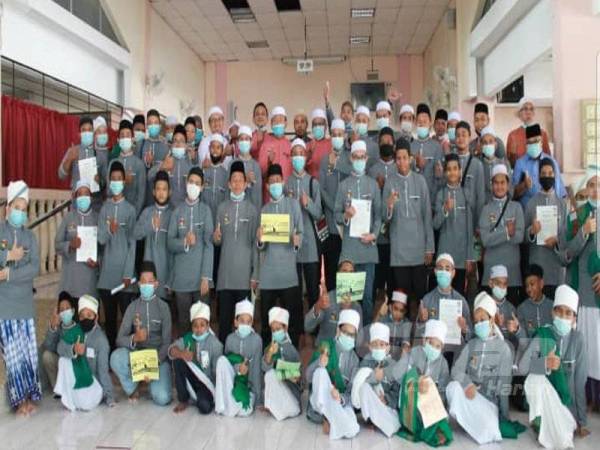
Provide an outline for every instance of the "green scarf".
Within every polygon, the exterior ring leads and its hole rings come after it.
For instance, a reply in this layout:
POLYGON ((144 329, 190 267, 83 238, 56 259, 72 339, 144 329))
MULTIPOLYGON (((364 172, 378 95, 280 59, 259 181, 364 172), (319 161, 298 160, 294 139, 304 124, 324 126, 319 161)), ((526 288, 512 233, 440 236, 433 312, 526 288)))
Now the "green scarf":
POLYGON ((453 441, 453 434, 447 419, 444 419, 424 429, 423 424, 417 407, 418 401, 418 384, 420 376, 413 366, 404 376, 401 385, 401 393, 399 401, 399 417, 402 427, 397 433, 398 436, 413 442, 418 442, 422 441, 432 447, 447 446, 453 441))
POLYGON ((329 356, 329 360, 326 368, 331 380, 336 388, 340 393, 345 393, 346 387, 342 375, 339 369, 339 360, 336 348, 335 338, 321 341, 318 348, 311 357, 310 362, 311 363, 319 359, 323 352, 327 352, 329 356))
MULTIPOLYGON (((565 406, 570 406, 572 402, 571 394, 569 388, 567 377, 561 362, 561 364, 558 369, 550 372, 550 373, 547 377, 550 382, 557 392, 562 402, 565 406)), ((545 357, 555 348, 555 354, 560 357, 560 351, 557 345, 557 340, 553 331, 550 325, 546 325, 537 329, 534 335, 540 339, 540 353, 545 357)))
MULTIPOLYGON (((232 392, 233 397, 237 402, 241 403, 244 409, 248 409, 250 405, 250 396, 249 379, 247 373, 246 375, 236 374, 234 380, 234 386, 232 392)), ((232 366, 243 363, 245 361, 244 357, 238 354, 234 353, 228 353, 226 357, 232 366)))
MULTIPOLYGON (((193 338, 193 334, 191 331, 184 334, 183 338, 184 348, 190 351, 194 352, 194 351, 196 347, 196 342, 193 338)), ((200 362, 195 359, 194 357, 193 361, 196 366, 201 370, 202 370, 202 368, 200 362)))
MULTIPOLYGON (((92 385, 93 381, 93 376, 87 360, 86 355, 78 355, 76 358, 72 359, 72 363, 75 379, 74 389, 86 388, 92 385)), ((83 343, 85 340, 85 335, 78 323, 74 326, 64 331, 62 338, 67 344, 72 345, 78 342, 83 343)))
POLYGON ((499 428, 503 439, 517 439, 519 434, 525 431, 526 427, 518 421, 512 421, 504 419, 500 419, 499 424, 499 428))

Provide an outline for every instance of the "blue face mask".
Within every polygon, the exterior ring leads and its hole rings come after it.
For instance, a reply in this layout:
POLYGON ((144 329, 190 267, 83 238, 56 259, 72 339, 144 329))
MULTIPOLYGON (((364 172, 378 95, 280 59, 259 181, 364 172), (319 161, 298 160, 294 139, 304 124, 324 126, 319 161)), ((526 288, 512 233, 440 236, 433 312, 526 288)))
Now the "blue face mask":
POLYGON ((486 157, 489 159, 490 159, 494 156, 495 152, 495 146, 492 144, 484 144, 486 145, 482 145, 482 151, 485 157, 486 157))
POLYGON ((423 348, 425 355, 426 359, 430 362, 434 361, 439 358, 440 354, 441 354, 441 350, 434 347, 433 347, 430 343, 426 342, 423 348))
POLYGON ((344 351, 350 351, 354 349, 355 345, 355 340, 354 338, 343 333, 341 333, 338 337, 338 342, 344 351))
POLYGON ((120 138, 119 141, 119 146, 122 152, 128 152, 131 148, 133 143, 131 138, 120 138))
POLYGON ((356 123, 355 127, 358 134, 362 136, 366 135, 368 131, 368 124, 364 123, 356 123))
POLYGON ((185 147, 172 147, 171 150, 171 152, 174 158, 179 159, 183 159, 185 155, 186 151, 185 147))
POLYGON ((572 324, 571 320, 558 317, 554 317, 553 322, 553 324, 556 329, 561 336, 565 336, 570 332, 572 328, 572 324))
POLYGON ((273 342, 280 343, 281 343, 285 340, 286 334, 284 330, 282 329, 272 332, 272 338, 273 342))
POLYGON ((388 117, 381 117, 376 119, 376 123, 379 130, 383 129, 381 128, 389 127, 389 125, 390 121, 388 117))
POLYGON ((90 131, 80 132, 81 145, 83 148, 88 147, 92 145, 93 143, 94 137, 94 133, 90 131))
POLYGON ((354 160, 352 161, 352 165, 353 169, 356 174, 361 175, 365 172, 366 165, 366 161, 365 159, 361 159, 359 160, 354 160))
POLYGON ((205 331, 205 332, 199 335, 195 334, 192 334, 192 338, 197 342, 201 342, 205 340, 208 336, 209 335, 209 331, 205 331))
POLYGON ((304 168, 305 166, 306 158, 303 156, 292 156, 292 164, 293 168, 296 173, 300 173, 304 168))
POLYGON ((242 201, 245 197, 245 191, 242 191, 240 194, 236 194, 232 191, 230 191, 230 196, 231 200, 236 201, 242 201))
POLYGON ((25 211, 22 211, 18 209, 13 208, 10 212, 8 219, 12 226, 16 228, 20 228, 21 227, 26 223, 27 219, 27 215, 25 211))
POLYGON ((501 300, 505 298, 507 291, 507 289, 506 288, 502 288, 498 286, 494 286, 492 289, 492 292, 494 296, 497 300, 501 300))
POLYGON ((247 140, 240 140, 239 143, 239 149, 240 153, 245 155, 249 153, 251 148, 251 141, 247 140))
POLYGON ((594 200, 594 199, 589 198, 588 197, 587 202, 593 209, 597 209, 598 204, 598 200, 594 200))
POLYGON ((140 294, 142 299, 148 301, 152 299, 154 295, 155 289, 154 285, 149 283, 145 283, 139 285, 140 294))
POLYGON ((96 144, 100 147, 104 147, 107 145, 108 141, 108 134, 104 133, 102 134, 98 134, 96 137, 96 144))
POLYGON ((160 132, 160 124, 151 124, 147 126, 149 137, 154 138, 158 137, 158 136, 160 132))
POLYGON ((111 180, 109 186, 111 191, 113 195, 119 195, 123 192, 124 186, 124 182, 119 180, 111 180))
POLYGON ((312 126, 312 131, 313 137, 317 140, 322 140, 325 136, 325 127, 322 125, 312 126))
POLYGON ((167 132, 166 131, 165 136, 167 140, 167 141, 171 142, 173 138, 173 132, 167 132))
POLYGON ((490 322, 486 320, 486 321, 479 322, 474 325, 474 331, 475 333, 480 339, 485 340, 489 337, 491 328, 490 323, 490 322))
POLYGON ((69 309, 63 311, 59 314, 62 324, 66 326, 67 325, 71 324, 73 319, 74 313, 73 309, 69 309))
POLYGON ((271 127, 274 136, 279 138, 283 136, 285 132, 285 124, 275 124, 271 127))
POLYGON ((199 128, 196 128, 195 133, 195 143, 196 145, 199 144, 203 137, 203 130, 199 128))
POLYGON ((339 151, 343 148, 344 144, 344 137, 332 137, 331 142, 332 140, 332 145, 334 149, 334 150, 339 151))
POLYGON ((417 127, 417 137, 422 140, 428 138, 430 133, 430 129, 427 127, 417 127))
POLYGON ((448 137, 451 142, 455 141, 456 137, 456 128, 448 128, 447 131, 448 137))
POLYGON ((91 197, 89 196, 80 196, 76 198, 76 205, 78 210, 82 212, 88 211, 90 207, 91 203, 91 197))
POLYGON ((244 324, 240 324, 239 326, 238 324, 237 332, 238 334, 242 339, 250 335, 252 331, 252 327, 249 325, 244 324))
POLYGON ((134 138, 136 143, 138 143, 145 139, 145 134, 144 132, 140 130, 136 130, 134 133, 134 138))
POLYGON ((371 355, 375 361, 380 362, 384 360, 386 358, 387 354, 387 350, 385 349, 372 349, 371 351, 371 355))
POLYGON ((530 158, 535 159, 539 157, 542 151, 540 143, 536 142, 537 143, 531 143, 527 144, 527 153, 530 158))
POLYGON ((269 192, 271 196, 274 200, 277 200, 282 196, 283 192, 283 184, 281 183, 271 183, 269 186, 269 192))
POLYGON ((435 272, 437 284, 441 289, 445 289, 449 287, 451 284, 452 277, 450 272, 445 270, 436 270, 435 272))

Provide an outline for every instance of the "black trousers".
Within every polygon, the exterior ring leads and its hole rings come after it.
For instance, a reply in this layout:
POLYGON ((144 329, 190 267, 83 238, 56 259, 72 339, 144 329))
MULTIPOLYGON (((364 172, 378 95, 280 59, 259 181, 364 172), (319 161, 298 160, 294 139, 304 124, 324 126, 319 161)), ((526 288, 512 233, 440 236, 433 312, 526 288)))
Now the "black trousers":
POLYGON ((218 274, 218 270, 220 262, 220 257, 221 247, 219 246, 214 246, 213 257, 213 273, 212 277, 213 283, 216 289, 217 284, 218 274))
POLYGON ((392 270, 390 266, 390 244, 378 244, 379 263, 375 267, 375 273, 373 291, 373 302, 375 303, 377 296, 377 289, 385 289, 388 299, 391 299, 392 294, 394 287, 394 279, 392 270))
POLYGON ((185 403, 189 401, 190 395, 187 389, 186 381, 189 382, 196 395, 196 406, 201 414, 210 414, 214 408, 214 400, 213 396, 207 387, 197 379, 185 361, 180 359, 175 359, 173 362, 173 366, 175 377, 175 383, 178 401, 181 403, 185 403))
MULTIPOLYGON (((409 304, 409 311, 413 316, 417 311, 417 305, 427 292, 428 282, 428 268, 424 265, 420 265, 414 266, 393 267, 394 287, 396 289, 401 289, 407 293, 409 304)), ((411 317, 413 320, 415 317, 411 317)))
POLYGON ((455 275, 452 282, 452 287, 464 297, 466 298, 465 291, 466 293, 465 285, 466 273, 466 269, 455 269, 455 275))
POLYGON ((326 287, 328 291, 334 290, 336 286, 336 276, 338 268, 340 254, 341 252, 342 242, 339 235, 330 234, 326 241, 323 244, 323 251, 326 287))
POLYGON ((217 292, 218 304, 219 337, 219 339, 223 344, 227 337, 231 332, 233 328, 233 323, 235 316, 235 304, 245 298, 250 298, 250 290, 221 290, 217 292))
POLYGON ((111 295, 110 290, 100 289, 99 292, 101 301, 104 309, 105 325, 105 331, 112 351, 116 348, 116 340, 118 329, 117 325, 118 311, 120 311, 122 317, 123 317, 127 308, 135 295, 131 293, 121 292, 111 295))
POLYGON ((270 309, 278 304, 277 300, 279 300, 279 306, 288 310, 290 316, 288 330, 291 339, 294 345, 298 348, 300 334, 303 332, 303 313, 301 293, 298 285, 283 289, 261 289, 260 293, 261 309, 261 334, 264 345, 271 342, 271 333, 268 321, 268 313, 270 309))
POLYGON ((301 291, 302 287, 302 276, 304 276, 308 303, 309 308, 313 306, 318 299, 319 294, 320 274, 320 263, 315 262, 313 263, 298 263, 297 266, 298 281, 299 285, 298 289, 301 291))

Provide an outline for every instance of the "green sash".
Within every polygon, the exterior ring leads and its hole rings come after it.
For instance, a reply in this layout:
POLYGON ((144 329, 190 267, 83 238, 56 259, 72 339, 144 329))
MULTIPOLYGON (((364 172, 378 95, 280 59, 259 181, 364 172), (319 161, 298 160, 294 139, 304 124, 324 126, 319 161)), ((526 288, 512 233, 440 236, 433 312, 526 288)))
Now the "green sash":
MULTIPOLYGON (((93 376, 87 360, 86 355, 78 355, 76 358, 72 359, 72 363, 75 379, 74 389, 86 388, 92 385, 93 381, 93 376)), ((78 323, 74 326, 64 331, 62 338, 68 345, 73 345, 79 341, 80 343, 84 343, 85 335, 78 323)))
POLYGON ((401 385, 401 393, 399 401, 399 417, 402 427, 397 433, 398 436, 413 442, 418 442, 422 441, 432 447, 447 446, 453 441, 453 434, 447 419, 444 419, 424 429, 422 420, 417 408, 419 375, 416 368, 412 367, 404 376, 401 385))
MULTIPOLYGON (((547 377, 550 382, 557 392, 564 406, 570 406, 572 402, 571 395, 569 388, 567 377, 561 361, 561 364, 557 370, 551 372, 547 377)), ((557 341, 551 326, 547 325, 537 329, 534 335, 540 339, 540 353, 545 357, 555 348, 555 354, 560 357, 560 351, 557 345, 557 341)))
MULTIPOLYGON (((244 409, 248 409, 250 405, 250 396, 249 379, 247 373, 246 375, 236 374, 234 380, 234 386, 232 392, 233 397, 237 402, 241 403, 244 409)), ((238 354, 234 353, 228 353, 226 357, 232 366, 243 363, 246 359, 244 357, 238 354)))
MULTIPOLYGON (((191 331, 184 334, 183 338, 184 348, 190 351, 194 352, 194 351, 196 347, 196 342, 193 338, 193 334, 191 331)), ((202 368, 200 362, 195 359, 194 357, 193 361, 196 366, 201 370, 202 370, 202 368)))
POLYGON ((333 384, 340 393, 345 393, 346 387, 342 375, 339 369, 339 361, 336 348, 336 344, 334 339, 327 339, 329 340, 324 340, 319 344, 319 348, 315 351, 311 357, 310 362, 311 363, 319 359, 322 352, 327 352, 329 356, 329 360, 326 369, 333 384))

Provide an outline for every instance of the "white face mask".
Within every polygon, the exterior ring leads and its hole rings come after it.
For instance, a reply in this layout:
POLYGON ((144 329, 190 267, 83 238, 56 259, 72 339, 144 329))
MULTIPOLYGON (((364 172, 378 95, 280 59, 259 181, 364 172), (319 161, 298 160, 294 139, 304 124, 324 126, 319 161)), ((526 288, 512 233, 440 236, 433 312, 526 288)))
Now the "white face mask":
POLYGON ((193 201, 197 200, 200 194, 201 190, 201 188, 197 185, 193 183, 188 183, 186 187, 186 192, 189 199, 193 201))

